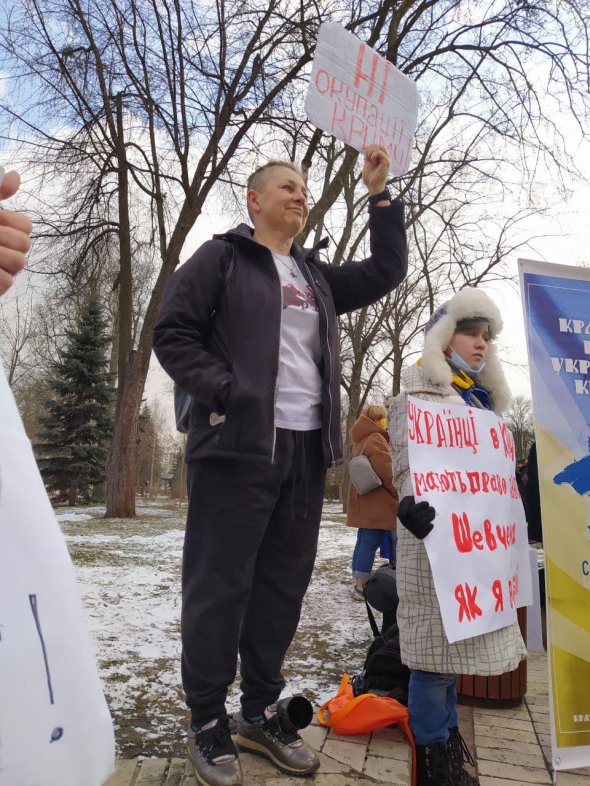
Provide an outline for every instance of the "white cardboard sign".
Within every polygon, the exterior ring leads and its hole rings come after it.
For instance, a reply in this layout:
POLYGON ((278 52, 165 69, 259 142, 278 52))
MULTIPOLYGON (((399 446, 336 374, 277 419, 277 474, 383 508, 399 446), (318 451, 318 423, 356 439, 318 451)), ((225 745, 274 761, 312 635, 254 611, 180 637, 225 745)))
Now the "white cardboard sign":
POLYGON ((101 786, 114 769, 114 735, 76 585, 73 567, 62 535, 48 499, 4 372, 0 366, 0 786, 101 786))
POLYGON ((492 412, 455 404, 443 404, 408 396, 408 443, 410 472, 416 502, 427 500, 437 511, 433 530, 424 540, 430 563, 446 635, 450 643, 502 628, 516 621, 516 608, 532 604, 532 586, 525 515, 515 476, 515 452, 512 434, 503 420, 492 412))
POLYGON ((305 108, 310 121, 360 152, 364 152, 373 143, 383 144, 389 152, 391 160, 390 170, 393 176, 404 174, 409 168, 417 121, 418 95, 416 84, 388 61, 337 23, 323 23, 319 30, 305 108))

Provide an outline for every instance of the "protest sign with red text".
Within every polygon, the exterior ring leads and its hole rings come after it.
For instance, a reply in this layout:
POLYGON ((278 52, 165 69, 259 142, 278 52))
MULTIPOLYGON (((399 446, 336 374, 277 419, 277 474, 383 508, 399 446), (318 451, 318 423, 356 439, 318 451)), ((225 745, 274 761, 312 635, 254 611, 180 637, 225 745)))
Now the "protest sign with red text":
POLYGON ((442 404, 408 396, 408 443, 410 472, 416 501, 427 500, 437 511, 433 530, 424 540, 430 562, 446 635, 450 643, 504 627, 516 621, 516 608, 533 602, 529 561, 526 519, 515 477, 515 449, 512 434, 503 420, 492 412, 455 404, 442 404))
POLYGON ((364 151, 372 144, 383 144, 389 152, 391 161, 390 170, 393 175, 401 175, 408 171, 410 163, 418 112, 418 95, 415 83, 387 60, 336 23, 323 23, 319 30, 306 104, 306 111, 310 121, 360 152, 364 151))

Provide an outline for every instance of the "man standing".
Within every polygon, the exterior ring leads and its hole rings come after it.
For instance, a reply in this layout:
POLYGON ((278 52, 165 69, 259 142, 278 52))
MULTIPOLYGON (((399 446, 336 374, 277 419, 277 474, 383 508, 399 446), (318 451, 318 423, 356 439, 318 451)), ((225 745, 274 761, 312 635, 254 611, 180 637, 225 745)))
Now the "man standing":
POLYGON ((266 756, 282 771, 296 775, 312 774, 319 766, 319 760, 275 705, 285 684, 281 674, 282 662, 296 630, 315 559, 327 467, 341 462, 339 353, 337 315, 371 304, 398 286, 407 272, 407 254, 402 202, 392 201, 385 186, 390 161, 384 147, 372 144, 367 150, 362 178, 369 191, 370 258, 337 266, 318 261, 316 248, 307 251, 293 241, 305 225, 309 211, 307 188, 299 170, 293 163, 272 161, 255 171, 248 181, 248 210, 254 229, 242 225, 205 243, 171 278, 154 334, 154 350, 163 367, 181 388, 193 397, 187 448, 189 503, 183 560, 182 677, 191 719, 188 736, 189 751, 198 782, 210 786, 239 786, 242 782, 240 765, 229 731, 225 702, 228 687, 234 680, 239 652, 242 696, 237 741, 240 748, 266 756))

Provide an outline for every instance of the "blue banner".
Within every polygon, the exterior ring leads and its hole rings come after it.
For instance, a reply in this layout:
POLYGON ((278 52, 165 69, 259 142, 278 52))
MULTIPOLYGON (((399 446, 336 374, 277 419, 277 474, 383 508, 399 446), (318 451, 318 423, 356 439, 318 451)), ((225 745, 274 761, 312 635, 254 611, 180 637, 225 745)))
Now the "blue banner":
POLYGON ((552 757, 555 770, 582 767, 590 764, 590 690, 579 688, 590 685, 590 270, 519 260, 519 267, 526 328, 537 447, 542 524, 546 571, 548 646, 550 668, 552 757))

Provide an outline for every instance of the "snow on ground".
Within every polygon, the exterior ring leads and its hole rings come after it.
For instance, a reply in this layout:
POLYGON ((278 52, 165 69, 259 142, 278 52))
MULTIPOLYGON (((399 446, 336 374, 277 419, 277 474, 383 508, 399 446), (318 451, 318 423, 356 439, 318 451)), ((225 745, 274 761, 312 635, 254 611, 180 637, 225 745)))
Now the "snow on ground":
POLYGON ((79 521, 79 522, 89 520, 93 518, 93 516, 88 514, 74 511, 69 511, 71 512, 58 514, 56 516, 58 522, 79 521))
MULTIPOLYGON (((180 684, 180 569, 186 509, 158 501, 152 505, 142 501, 135 520, 106 520, 103 508, 60 509, 58 517, 76 568, 81 592, 88 614, 108 702, 115 722, 119 754, 128 757, 140 755, 184 755, 183 732, 188 719, 180 684)), ((357 530, 345 527, 340 505, 325 504, 314 575, 305 600, 299 629, 285 661, 286 695, 301 692, 318 704, 335 693, 344 670, 354 673, 361 668, 371 636, 364 605, 351 599, 350 563, 357 530)), ((239 708, 237 681, 230 690, 228 710, 239 708)))

